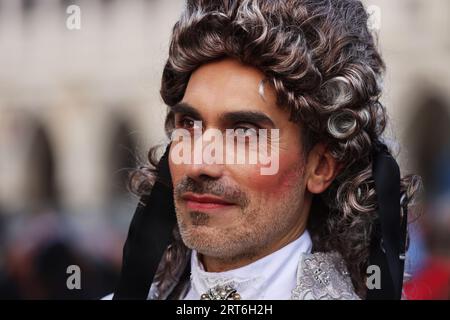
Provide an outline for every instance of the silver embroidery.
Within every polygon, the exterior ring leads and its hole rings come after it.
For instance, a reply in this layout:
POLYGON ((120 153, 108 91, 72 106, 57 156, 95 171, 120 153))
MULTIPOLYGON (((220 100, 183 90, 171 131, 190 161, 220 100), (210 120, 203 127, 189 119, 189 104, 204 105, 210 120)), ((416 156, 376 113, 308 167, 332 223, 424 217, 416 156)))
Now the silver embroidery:
POLYGON ((360 299, 355 292, 348 272, 344 261, 340 255, 336 252, 328 253, 317 252, 313 254, 302 254, 297 273, 297 286, 292 292, 292 300, 349 300, 360 299))
MULTIPOLYGON (((291 299, 296 300, 325 300, 329 299, 342 300, 349 300, 360 299, 355 292, 351 280, 344 261, 340 255, 336 252, 328 253, 317 252, 312 254, 302 254, 299 262, 297 274, 297 283, 295 289, 293 289, 291 299)), ((158 292, 157 287, 157 283, 153 283, 148 299, 166 299, 170 289, 163 292, 158 292)), ((182 299, 187 291, 185 289, 185 293, 181 295, 180 299, 182 299)), ((172 288, 174 285, 168 285, 167 288, 172 288)), ((174 281, 175 285, 178 280, 174 281)), ((188 281, 188 285, 192 281, 188 281)))

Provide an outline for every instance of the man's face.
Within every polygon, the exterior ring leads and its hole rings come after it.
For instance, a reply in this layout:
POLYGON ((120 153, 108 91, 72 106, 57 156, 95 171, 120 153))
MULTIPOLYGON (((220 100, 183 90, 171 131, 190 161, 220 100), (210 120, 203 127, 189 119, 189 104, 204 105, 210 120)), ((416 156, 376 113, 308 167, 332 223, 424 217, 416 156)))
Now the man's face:
POLYGON ((279 129, 279 137, 274 141, 268 138, 268 150, 277 146, 279 154, 279 166, 275 175, 261 175, 262 164, 176 164, 172 157, 176 144, 182 142, 173 142, 171 146, 170 169, 174 186, 174 197, 178 223, 182 238, 186 245, 204 255, 220 259, 235 260, 266 255, 297 238, 304 231, 309 208, 309 200, 305 200, 304 158, 300 126, 289 121, 289 112, 276 106, 276 95, 271 85, 264 85, 264 99, 259 92, 260 83, 265 77, 258 69, 244 65, 232 59, 224 59, 219 61, 206 64, 197 69, 191 76, 182 101, 172 109, 175 114, 175 127, 194 131, 194 121, 202 121, 203 130, 214 128, 223 132, 227 129, 242 129, 253 134, 257 129, 279 129))

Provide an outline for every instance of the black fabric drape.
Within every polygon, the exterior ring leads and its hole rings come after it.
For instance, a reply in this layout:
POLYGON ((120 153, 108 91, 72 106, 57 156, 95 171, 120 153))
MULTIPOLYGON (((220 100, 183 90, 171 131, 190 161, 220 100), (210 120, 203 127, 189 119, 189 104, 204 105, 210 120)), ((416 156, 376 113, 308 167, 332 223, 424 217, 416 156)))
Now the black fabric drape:
POLYGON ((173 189, 168 162, 169 150, 170 144, 161 159, 158 166, 158 178, 155 183, 149 196, 142 197, 141 201, 136 210, 130 226, 128 236, 123 251, 123 258, 121 274, 118 285, 115 291, 113 299, 146 299, 157 268, 165 250, 170 243, 172 232, 176 222, 173 195, 173 189))
POLYGON ((381 288, 368 289, 366 298, 369 300, 380 300, 395 299, 397 300, 401 298, 404 268, 404 256, 406 233, 406 220, 407 222, 406 209, 404 212, 403 223, 401 223, 400 196, 400 172, 398 164, 388 151, 385 145, 379 144, 376 148, 373 159, 373 175, 377 199, 378 209, 378 217, 373 236, 370 251, 369 265, 376 265, 380 267, 381 275, 381 288))

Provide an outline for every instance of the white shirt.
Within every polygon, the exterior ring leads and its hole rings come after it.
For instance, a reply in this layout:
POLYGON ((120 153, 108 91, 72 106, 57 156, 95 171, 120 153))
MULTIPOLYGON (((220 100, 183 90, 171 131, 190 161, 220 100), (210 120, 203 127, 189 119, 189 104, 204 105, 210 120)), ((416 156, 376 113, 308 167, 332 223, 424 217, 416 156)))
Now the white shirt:
POLYGON ((307 230, 300 237, 282 248, 250 264, 236 269, 223 272, 206 272, 203 266, 199 260, 197 252, 193 249, 191 259, 191 286, 184 300, 199 300, 201 295, 205 293, 211 288, 217 285, 222 285, 231 284, 237 291, 243 300, 262 300, 266 299, 281 300, 287 300, 291 298, 292 294, 292 290, 296 287, 297 271, 301 253, 310 253, 312 248, 312 241, 307 230))

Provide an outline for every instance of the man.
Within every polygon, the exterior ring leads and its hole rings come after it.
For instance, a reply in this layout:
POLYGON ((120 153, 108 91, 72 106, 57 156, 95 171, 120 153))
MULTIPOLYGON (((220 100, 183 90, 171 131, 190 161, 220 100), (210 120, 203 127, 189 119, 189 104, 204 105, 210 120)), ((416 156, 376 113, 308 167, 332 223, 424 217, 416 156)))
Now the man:
POLYGON ((143 167, 132 176, 131 188, 143 197, 132 222, 124 250, 123 271, 114 298, 185 299, 350 299, 385 297, 400 298, 405 246, 406 206, 417 188, 417 180, 412 177, 400 178, 397 166, 381 139, 386 119, 384 107, 378 102, 384 65, 367 27, 367 15, 361 3, 354 0, 264 0, 244 1, 190 0, 173 30, 169 56, 163 72, 161 95, 169 109, 166 121, 166 132, 173 139, 159 162, 150 151, 151 167, 143 167), (367 292, 366 274, 368 264, 377 264, 382 270, 382 291, 367 292), (223 150, 215 146, 213 152, 203 152, 214 139, 225 143, 223 150), (244 154, 245 162, 222 161, 236 158, 244 154), (252 155, 265 161, 248 162, 252 155), (405 213, 400 221, 400 198, 405 213), (204 138, 213 129, 215 139, 204 138), (244 138, 230 148, 227 143, 244 138), (275 169, 263 175, 263 168, 275 169), (197 147, 198 140, 207 142, 197 147), (209 154, 213 161, 202 158, 209 154))

